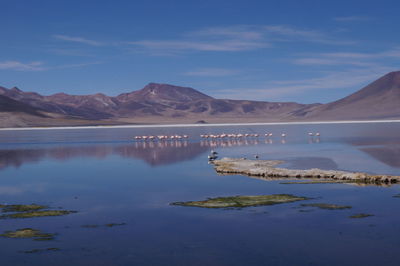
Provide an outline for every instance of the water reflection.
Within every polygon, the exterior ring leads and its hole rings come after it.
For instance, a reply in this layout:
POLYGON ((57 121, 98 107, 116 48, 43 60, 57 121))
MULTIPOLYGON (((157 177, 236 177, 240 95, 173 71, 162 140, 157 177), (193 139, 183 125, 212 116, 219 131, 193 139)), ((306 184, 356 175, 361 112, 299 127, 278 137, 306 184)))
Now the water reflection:
POLYGON ((365 148, 359 149, 362 151, 368 154, 374 158, 384 163, 389 166, 397 168, 400 168, 400 146, 384 146, 380 147, 375 147, 365 148))
POLYGON ((136 143, 124 145, 94 145, 72 146, 50 147, 31 149, 0 150, 0 170, 12 166, 17 168, 26 163, 35 163, 47 158, 59 160, 63 161, 77 157, 87 157, 104 158, 111 155, 117 155, 126 158, 131 158, 140 159, 153 166, 169 164, 192 159, 201 154, 206 152, 208 148, 200 146, 198 143, 136 143))
MULTIPOLYGON (((225 147, 244 146, 256 145, 260 144, 259 140, 255 139, 249 139, 251 140, 245 139, 231 139, 233 140, 227 139, 229 140, 203 140, 200 142, 200 146, 205 147, 225 147)), ((271 142, 272 144, 272 139, 271 142)))
POLYGON ((101 159, 111 155, 117 155, 125 158, 140 159, 152 166, 165 165, 193 159, 200 155, 208 152, 210 148, 255 145, 259 144, 259 140, 230 140, 226 141, 212 140, 193 143, 186 141, 139 142, 124 144, 90 144, 78 146, 74 145, 56 146, 43 146, 39 148, 23 149, 6 149, 0 150, 0 169, 4 169, 8 167, 14 167, 18 168, 26 163, 36 163, 46 159, 54 159, 62 161, 78 157, 92 157, 101 159))

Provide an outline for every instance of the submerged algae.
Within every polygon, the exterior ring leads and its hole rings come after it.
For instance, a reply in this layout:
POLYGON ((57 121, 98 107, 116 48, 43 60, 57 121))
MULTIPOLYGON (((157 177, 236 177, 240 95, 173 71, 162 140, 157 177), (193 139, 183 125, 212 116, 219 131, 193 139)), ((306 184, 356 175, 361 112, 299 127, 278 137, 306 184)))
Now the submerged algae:
POLYGON ((7 231, 0 235, 0 236, 10 238, 32 238, 35 240, 44 239, 49 240, 53 240, 54 238, 54 234, 47 233, 43 233, 39 230, 30 228, 25 228, 21 229, 17 229, 16 231, 7 231))
POLYGON ((374 216, 373 214, 359 213, 361 214, 355 214, 348 217, 351 218, 356 219, 360 218, 364 218, 374 216))
POLYGON ((301 204, 301 206, 306 207, 316 207, 321 209, 334 210, 350 209, 352 208, 351 206, 341 205, 332 204, 322 203, 310 203, 308 204, 301 204))
POLYGON ((48 206, 33 204, 13 204, 11 205, 0 205, 0 208, 2 208, 2 212, 22 212, 31 211, 35 211, 48 208, 48 206))
POLYGON ((207 208, 240 208, 253 206, 270 205, 293 202, 297 201, 306 200, 310 198, 296 196, 288 194, 275 194, 273 195, 245 196, 238 196, 224 197, 210 198, 206 200, 202 201, 198 201, 178 202, 171 203, 171 205, 186 206, 200 207, 207 208))
POLYGON ((50 248, 40 249, 35 249, 23 251, 20 252, 23 253, 28 253, 26 254, 35 253, 39 253, 47 251, 60 251, 60 249, 59 248, 51 247, 50 248))
POLYGON ((109 223, 104 225, 107 227, 121 226, 126 225, 126 223, 109 223))
POLYGON ((0 215, 0 219, 15 218, 30 218, 39 217, 58 216, 67 215, 72 213, 76 213, 76 211, 60 210, 44 210, 42 211, 31 211, 16 213, 10 214, 0 215))
MULTIPOLYGON (((97 228, 102 226, 103 225, 94 224, 87 224, 85 225, 80 226, 83 228, 97 228)), ((110 227, 121 226, 126 225, 126 223, 109 223, 104 225, 106 227, 110 227)))

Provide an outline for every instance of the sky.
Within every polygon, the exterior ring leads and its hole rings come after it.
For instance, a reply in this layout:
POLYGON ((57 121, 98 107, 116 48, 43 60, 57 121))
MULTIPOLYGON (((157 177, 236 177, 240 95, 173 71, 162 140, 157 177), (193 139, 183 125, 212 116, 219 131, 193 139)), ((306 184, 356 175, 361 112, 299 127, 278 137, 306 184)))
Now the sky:
POLYGON ((385 0, 378 1, 362 0, 333 1, 289 0, 201 0, 134 0, 130 1, 48 0, 35 1, 27 0, 0 0, 0 86, 9 88, 16 86, 25 91, 34 91, 46 95, 62 92, 81 95, 85 94, 102 93, 112 96, 140 89, 150 82, 163 83, 191 87, 216 98, 243 99, 269 101, 292 101, 304 103, 329 102, 349 95, 388 72, 400 70, 399 1, 385 0))

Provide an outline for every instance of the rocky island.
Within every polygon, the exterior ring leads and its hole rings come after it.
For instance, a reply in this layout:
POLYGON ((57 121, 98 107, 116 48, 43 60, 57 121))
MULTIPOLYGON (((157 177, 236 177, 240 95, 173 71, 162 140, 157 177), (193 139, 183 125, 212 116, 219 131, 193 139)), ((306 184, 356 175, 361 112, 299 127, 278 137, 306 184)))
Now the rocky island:
POLYGON ((315 178, 329 180, 339 180, 344 182, 384 184, 395 183, 400 183, 400 176, 380 175, 375 175, 359 172, 352 172, 333 170, 325 170, 314 168, 313 169, 301 170, 281 168, 275 167, 278 165, 284 163, 284 161, 276 160, 251 160, 243 158, 221 158, 223 159, 212 161, 217 173, 222 174, 240 174, 250 176, 260 177, 264 179, 287 178, 315 178))

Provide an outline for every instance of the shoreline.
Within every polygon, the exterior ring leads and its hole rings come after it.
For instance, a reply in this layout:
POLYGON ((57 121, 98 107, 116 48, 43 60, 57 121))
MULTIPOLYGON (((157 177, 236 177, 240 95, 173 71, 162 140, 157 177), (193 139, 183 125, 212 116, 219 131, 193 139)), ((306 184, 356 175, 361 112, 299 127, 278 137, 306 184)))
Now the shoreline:
POLYGON ((376 123, 400 123, 400 120, 354 120, 342 121, 318 121, 296 122, 270 122, 248 123, 221 123, 199 124, 172 124, 134 125, 110 125, 88 126, 71 126, 49 127, 32 127, 10 128, 0 128, 0 131, 16 131, 39 130, 62 130, 85 129, 100 129, 135 128, 157 128, 180 127, 201 127, 236 126, 252 126, 275 125, 309 125, 332 124, 353 124, 376 123))
POLYGON ((219 160, 212 161, 215 170, 218 174, 229 175, 235 175, 239 174, 251 177, 257 177, 268 180, 289 178, 304 179, 310 179, 329 180, 353 182, 358 182, 368 184, 394 184, 400 182, 400 176, 385 175, 379 174, 371 174, 360 172, 354 172, 338 170, 324 170, 316 168, 312 168, 304 170, 282 168, 276 167, 286 161, 274 160, 254 160, 242 158, 226 158, 226 157, 219 160))

